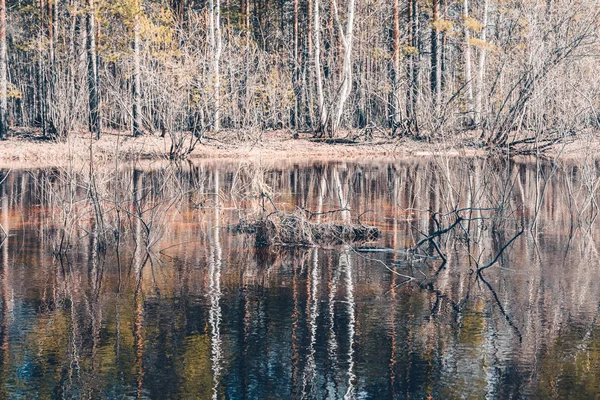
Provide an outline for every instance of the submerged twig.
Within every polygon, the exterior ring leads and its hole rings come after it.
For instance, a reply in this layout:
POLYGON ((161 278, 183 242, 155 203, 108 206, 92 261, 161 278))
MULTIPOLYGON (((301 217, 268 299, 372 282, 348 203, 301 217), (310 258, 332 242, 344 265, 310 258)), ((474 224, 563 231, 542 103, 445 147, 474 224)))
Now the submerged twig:
POLYGON ((483 266, 478 268, 477 271, 478 276, 481 276, 482 271, 494 265, 500 258, 504 252, 524 231, 524 226, 522 226, 521 230, 506 243, 500 250, 496 255, 494 259, 489 263, 483 266))

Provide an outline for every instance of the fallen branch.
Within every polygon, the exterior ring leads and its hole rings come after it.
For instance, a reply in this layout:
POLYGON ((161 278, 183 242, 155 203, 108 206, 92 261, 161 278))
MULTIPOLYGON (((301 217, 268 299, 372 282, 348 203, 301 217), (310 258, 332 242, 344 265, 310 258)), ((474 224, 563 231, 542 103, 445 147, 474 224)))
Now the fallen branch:
POLYGON ((372 241, 378 239, 381 233, 378 228, 360 224, 318 223, 312 222, 302 214, 292 214, 280 212, 274 212, 266 216, 262 216, 255 220, 242 220, 232 228, 237 232, 255 235, 255 247, 260 248, 282 245, 305 246, 362 242, 372 241))

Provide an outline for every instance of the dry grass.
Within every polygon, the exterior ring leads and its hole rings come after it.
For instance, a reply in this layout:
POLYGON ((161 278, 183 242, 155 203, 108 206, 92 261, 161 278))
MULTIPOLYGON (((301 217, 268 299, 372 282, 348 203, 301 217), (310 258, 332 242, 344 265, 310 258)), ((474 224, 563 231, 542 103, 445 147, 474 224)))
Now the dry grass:
MULTIPOLYGON (((345 158, 374 156, 378 157, 421 156, 444 152, 450 155, 465 155, 465 151, 458 151, 453 145, 437 145, 405 139, 397 140, 386 138, 376 138, 372 141, 363 141, 359 140, 345 143, 330 143, 312 140, 312 134, 303 134, 296 138, 288 131, 265 131, 253 136, 239 131, 224 131, 213 137, 206 138, 199 144, 188 158, 193 159, 300 159, 308 157, 313 158, 345 158)), ((7 140, 0 143, 0 167, 30 168, 35 167, 64 166, 68 161, 88 161, 92 144, 94 158, 98 160, 112 160, 118 158, 124 161, 151 159, 167 159, 170 146, 170 139, 152 135, 135 138, 126 133, 112 132, 105 132, 101 140, 95 141, 86 133, 74 133, 64 142, 45 141, 38 132, 20 130, 7 140)))
MULTIPOLYGON (((204 139, 189 156, 190 159, 319 159, 334 159, 360 157, 423 157, 436 155, 455 156, 484 156, 489 153, 485 148, 475 145, 476 132, 469 132, 456 138, 435 143, 430 143, 403 138, 398 140, 382 137, 367 141, 358 140, 341 143, 331 143, 313 140, 311 134, 301 134, 297 139, 288 131, 267 131, 251 134, 241 131, 223 131, 214 137, 204 139)), ((27 168, 63 166, 72 161, 87 163, 92 153, 96 161, 111 161, 117 158, 123 161, 156 160, 167 159, 170 142, 169 138, 162 138, 156 135, 148 135, 137 138, 122 132, 107 131, 99 142, 91 139, 89 133, 73 133, 66 142, 47 141, 40 137, 39 132, 28 130, 16 130, 13 136, 0 143, 0 168, 27 168), (93 145, 93 153, 89 150, 93 145)), ((584 156, 598 157, 600 153, 600 140, 596 133, 585 132, 565 145, 558 144, 547 154, 551 156, 560 153, 562 159, 572 159, 584 156)))

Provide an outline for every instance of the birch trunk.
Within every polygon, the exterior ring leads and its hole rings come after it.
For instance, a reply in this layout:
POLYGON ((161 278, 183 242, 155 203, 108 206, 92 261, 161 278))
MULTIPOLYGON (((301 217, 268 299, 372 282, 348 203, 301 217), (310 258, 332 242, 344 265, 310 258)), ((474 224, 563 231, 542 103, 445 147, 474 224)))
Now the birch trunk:
POLYGON ((480 37, 482 44, 479 55, 478 72, 478 85, 476 93, 475 106, 475 122, 477 125, 481 124, 483 117, 482 113, 483 105, 483 95, 485 83, 484 81, 485 77, 486 51, 487 31, 488 14, 489 0, 485 0, 484 5, 482 23, 483 26, 480 37))
MULTIPOLYGON (((413 72, 415 65, 415 59, 414 54, 410 53, 408 56, 407 75, 407 80, 408 82, 406 94, 406 108, 407 118, 410 122, 414 120, 413 93, 413 72)), ((408 19, 407 30, 408 34, 407 39, 408 45, 413 46, 414 31, 413 16, 413 5, 415 0, 408 0, 408 5, 407 9, 408 15, 408 19)))
MULTIPOLYGON (((446 80, 447 62, 446 58, 448 53, 447 52, 447 41, 448 35, 446 30, 443 30, 441 33, 440 43, 441 41, 440 58, 440 91, 443 93, 446 87, 446 80)), ((448 17, 448 2, 444 0, 441 0, 440 5, 442 8, 442 19, 446 20, 448 17)))
POLYGON ((133 108, 132 112, 133 122, 133 136, 137 137, 142 135, 141 126, 141 54, 140 21, 139 14, 141 11, 139 2, 136 0, 136 12, 134 24, 134 41, 133 45, 134 49, 134 63, 133 86, 133 108))
POLYGON ((88 78, 89 102, 90 117, 89 120, 89 131, 94 134, 95 134, 97 139, 100 139, 101 134, 99 104, 98 81, 98 75, 96 51, 96 40, 95 36, 96 32, 95 21, 95 7, 94 0, 88 0, 88 8, 86 17, 87 43, 88 78))
POLYGON ((299 110, 300 106, 299 104, 301 92, 300 85, 300 66, 301 62, 299 52, 299 0, 294 0, 293 34, 294 38, 293 61, 293 77, 294 99, 294 108, 292 118, 292 125, 297 131, 299 128, 299 110))
POLYGON ((440 87, 439 80, 440 82, 439 69, 439 33, 437 25, 439 21, 439 0, 433 0, 433 11, 431 39, 431 73, 430 80, 432 96, 436 111, 440 101, 440 87))
POLYGON ((306 103, 305 109, 306 115, 306 122, 314 130, 317 125, 314 113, 315 108, 314 105, 312 69, 311 63, 313 55, 313 4, 312 0, 306 0, 305 6, 306 12, 306 40, 303 52, 303 62, 302 81, 306 103))
MULTIPOLYGON (((6 138, 8 128, 7 125, 7 54, 6 33, 7 29, 6 6, 6 0, 0 0, 0 93, 0 141, 6 138)), ((3 210, 5 207, 3 204, 3 210)))
POLYGON ((467 21, 469 17, 468 0, 464 0, 463 5, 464 40, 465 40, 464 47, 464 63, 467 97, 468 124, 471 124, 473 120, 473 88, 472 81, 471 58, 470 31, 467 25, 467 21))
MULTIPOLYGON (((57 106, 55 92, 56 70, 55 41, 57 25, 57 4, 56 0, 49 0, 47 4, 48 36, 48 44, 49 48, 48 59, 48 71, 46 81, 47 90, 46 88, 48 107, 46 107, 48 114, 48 129, 53 136, 57 134, 55 118, 57 114, 55 110, 57 106)), ((66 132, 62 131, 60 135, 66 135, 66 132)))
POLYGON ((332 123, 330 134, 332 136, 339 128, 344 110, 344 106, 351 92, 352 86, 352 49, 354 24, 355 0, 348 0, 347 20, 346 25, 346 31, 344 32, 339 16, 337 0, 333 0, 333 4, 336 21, 339 29, 343 47, 344 56, 342 70, 342 80, 335 110, 335 117, 332 123))
POLYGON ((419 70, 420 54, 419 31, 418 4, 418 0, 409 0, 408 8, 409 14, 409 22, 408 26, 409 34, 409 42, 414 52, 410 55, 409 76, 408 75, 409 82, 407 96, 407 111, 410 127, 413 130, 418 134, 417 111, 419 96, 419 70))
POLYGON ((313 45, 314 49, 314 64, 316 80, 318 103, 318 123, 317 132, 321 137, 324 132, 327 119, 327 111, 325 107, 323 88, 323 81, 321 67, 321 52, 320 23, 320 0, 314 0, 313 18, 314 16, 313 27, 314 41, 313 45))
POLYGON ((213 131, 217 133, 220 129, 220 68, 219 70, 222 47, 222 43, 220 21, 220 0, 209 0, 209 38, 211 57, 211 69, 213 82, 214 100, 214 112, 213 131))
POLYGON ((400 108, 400 30, 400 15, 399 0, 394 0, 393 9, 393 34, 392 41, 393 39, 392 48, 392 86, 391 113, 390 124, 393 131, 399 126, 401 117, 400 108))
POLYGON ((55 53, 55 43, 54 43, 56 19, 56 4, 54 4, 54 0, 49 0, 47 4, 48 33, 49 59, 51 80, 54 73, 55 53))
POLYGON ((38 74, 37 79, 40 113, 40 120, 42 131, 43 138, 48 138, 48 108, 49 104, 48 100, 47 79, 46 51, 45 46, 48 39, 46 26, 48 22, 46 4, 45 0, 40 0, 39 2, 40 22, 38 34, 38 74))

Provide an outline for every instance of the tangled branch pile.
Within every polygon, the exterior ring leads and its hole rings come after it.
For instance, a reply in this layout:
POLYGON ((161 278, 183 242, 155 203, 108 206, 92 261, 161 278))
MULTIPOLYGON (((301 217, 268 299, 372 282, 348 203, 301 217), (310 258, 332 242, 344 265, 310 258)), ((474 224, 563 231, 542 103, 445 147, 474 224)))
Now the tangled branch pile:
POLYGON ((255 248, 284 245, 301 246, 306 246, 330 244, 338 244, 346 242, 364 242, 376 240, 380 235, 380 230, 375 227, 358 224, 315 223, 300 214, 279 212, 253 219, 242 220, 233 229, 238 232, 255 235, 255 248))

